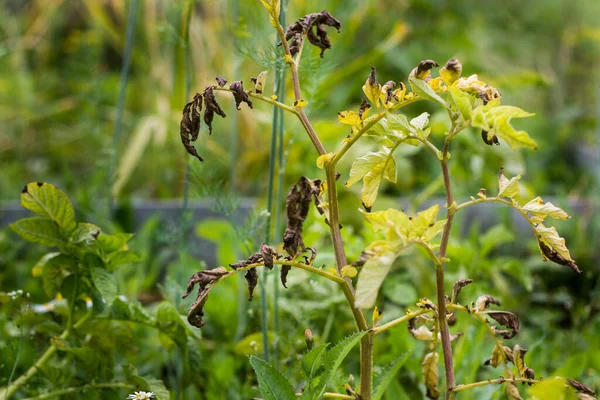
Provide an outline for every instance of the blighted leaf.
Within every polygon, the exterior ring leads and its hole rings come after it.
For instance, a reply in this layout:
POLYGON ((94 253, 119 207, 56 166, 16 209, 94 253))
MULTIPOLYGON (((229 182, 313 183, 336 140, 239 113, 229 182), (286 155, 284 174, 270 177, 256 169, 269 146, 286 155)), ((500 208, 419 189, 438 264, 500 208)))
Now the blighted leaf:
POLYGON ((414 318, 408 321, 407 327, 412 336, 417 340, 422 341, 430 341, 434 340, 433 333, 427 326, 423 325, 417 327, 416 323, 418 319, 414 318))
POLYGON ((485 362, 485 365, 490 365, 494 367, 495 368, 499 366, 502 362, 504 358, 503 355, 503 351, 500 345, 497 344, 493 349, 491 358, 485 362))
POLYGON ((295 257, 299 249, 304 251, 305 247, 302 238, 302 232, 303 224, 308 214, 309 208, 312 198, 318 196, 320 191, 319 188, 321 184, 320 180, 311 180, 305 177, 301 177, 288 193, 286 201, 286 210, 288 221, 287 227, 283 237, 283 247, 290 256, 295 257))
POLYGON ((523 400, 523 399, 520 395, 517 386, 512 382, 506 382, 505 387, 505 391, 507 396, 509 400, 523 400))
POLYGON ((285 33, 285 37, 289 45, 291 55, 293 56, 298 53, 305 34, 311 44, 321 49, 320 55, 323 57, 324 51, 331 48, 331 43, 326 30, 325 26, 335 27, 339 33, 341 29, 341 22, 335 18, 327 11, 323 10, 322 12, 309 14, 301 18, 296 22, 288 27, 285 33))
POLYGON ((532 116, 535 114, 528 113, 517 107, 497 105, 499 99, 493 101, 486 105, 480 106, 473 110, 472 125, 481 129, 486 132, 487 140, 494 143, 498 140, 493 138, 497 136, 507 142, 511 148, 527 147, 533 149, 538 148, 536 143, 525 131, 517 131, 510 123, 512 118, 523 118, 532 116))
POLYGON ((463 288, 473 282, 473 280, 471 279, 459 279, 459 280, 455 282, 452 292, 451 303, 455 304, 457 300, 459 295, 463 288))
POLYGON ((361 199, 366 208, 372 207, 377 197, 378 191, 382 178, 385 178, 392 182, 396 182, 396 164, 391 149, 384 148, 378 152, 371 152, 355 160, 351 167, 349 180, 347 181, 346 186, 349 187, 360 180, 363 179, 363 185, 361 199))
POLYGON ((367 116, 369 111, 372 107, 371 106, 366 100, 364 97, 361 100, 361 104, 359 110, 359 116, 361 120, 365 120, 365 119, 367 116))
POLYGON ((435 352, 429 352, 425 357, 422 364, 422 370, 423 378, 425 382, 426 390, 426 397, 430 399, 438 399, 440 395, 440 392, 438 388, 438 382, 439 378, 438 371, 438 365, 439 355, 435 352))
POLYGON ((512 313, 504 311, 489 311, 485 314, 490 317, 502 325, 510 329, 510 331, 502 330, 497 332, 502 334, 503 338, 510 339, 514 337, 519 331, 519 320, 516 315, 512 313))
POLYGON ((363 91, 373 106, 379 107, 379 102, 381 91, 381 86, 376 78, 376 70, 374 66, 371 66, 371 72, 365 83, 362 88, 363 91))
POLYGON ((443 80, 446 85, 450 86, 461 77, 463 67, 461 63, 455 58, 450 58, 446 63, 440 70, 440 76, 443 80))
POLYGON ((594 396, 596 395, 593 389, 590 387, 580 382, 576 381, 572 379, 566 379, 568 385, 574 389, 578 392, 583 393, 590 396, 594 396))
POLYGON ((21 206, 41 216, 49 219, 53 221, 61 231, 67 234, 71 233, 77 226, 73 207, 66 194, 51 184, 39 182, 32 182, 25 186, 21 193, 20 199, 21 201, 21 206))
POLYGON ((230 85, 230 89, 234 97, 237 109, 240 110, 239 106, 244 101, 248 106, 251 110, 253 107, 251 100, 249 99, 248 94, 244 91, 243 86, 243 81, 235 81, 230 85))
POLYGON ((402 82, 398 82, 398 88, 393 91, 392 93, 393 97, 397 102, 401 102, 405 99, 406 93, 406 85, 402 82))
POLYGON ((216 78, 217 82, 220 87, 224 87, 226 84, 227 82, 228 81, 221 76, 219 74, 216 78))
POLYGON ((204 101, 205 109, 203 118, 205 122, 209 128, 209 134, 212 134, 212 124, 214 117, 215 113, 223 118, 227 117, 225 113, 221 108, 216 99, 213 92, 214 86, 208 86, 204 92, 204 101))
POLYGON ((537 239, 538 237, 538 243, 544 259, 552 261, 560 265, 568 266, 578 273, 582 272, 575 263, 575 261, 571 258, 570 253, 565 243, 565 239, 559 236, 555 227, 546 228, 543 224, 539 223, 535 228, 537 239))
POLYGON ((248 285, 249 295, 248 300, 252 302, 253 296, 253 292, 257 284, 258 280, 258 275, 257 270, 253 268, 248 270, 244 276, 246 280, 248 285))
POLYGON ((521 173, 509 180, 504 176, 503 172, 503 168, 501 168, 499 174, 499 192, 498 197, 504 197, 513 198, 519 195, 519 184, 518 182, 521 177, 521 173))
POLYGON ((488 295, 484 295, 479 297, 476 301, 476 305, 475 306, 477 311, 482 311, 486 310, 489 306, 490 304, 501 305, 500 301, 493 297, 488 295))
POLYGON ((542 221, 545 217, 550 217, 554 219, 558 219, 565 220, 571 218, 568 214, 560 208, 555 206, 549 202, 545 202, 538 196, 523 206, 521 209, 541 218, 542 221))
POLYGON ((413 77, 422 80, 426 79, 430 74, 430 70, 434 67, 440 66, 439 64, 433 60, 424 60, 419 62, 418 66, 413 69, 410 74, 412 78, 413 77))
POLYGON ((287 289, 287 276, 292 267, 288 265, 282 265, 281 268, 280 274, 280 278, 281 282, 285 289, 286 287, 287 289))
POLYGON ((202 318, 204 314, 203 311, 203 307, 207 300, 211 286, 221 278, 228 273, 226 269, 221 267, 211 270, 200 271, 194 274, 190 279, 188 283, 186 293, 181 297, 185 299, 189 295, 198 283, 198 293, 197 298, 191 307, 188 313, 188 321, 190 324, 199 328, 204 325, 202 318))
POLYGON ((393 81, 387 81, 382 87, 381 89, 380 100, 382 104, 383 104, 385 108, 389 108, 393 105, 392 101, 393 97, 393 90, 396 85, 397 84, 393 81))
POLYGON ((526 371, 527 367, 524 360, 525 355, 528 350, 521 347, 518 344, 513 347, 513 362, 517 369, 518 373, 520 377, 525 378, 526 376, 526 371))
POLYGON ((262 94, 264 89, 265 83, 266 81, 267 71, 263 71, 255 78, 250 78, 251 82, 254 83, 255 87, 255 92, 258 94, 262 94))
POLYGON ((500 145, 498 138, 496 135, 485 130, 481 130, 481 136, 484 143, 490 146, 496 145, 500 145))
POLYGON ((374 306, 379 290, 392 265, 396 258, 396 254, 389 249, 378 254, 374 254, 369 257, 363 266, 359 275, 356 290, 356 296, 355 307, 360 308, 370 308, 374 306))
POLYGON ((187 152, 196 157, 201 161, 203 161, 202 157, 197 152, 197 151, 191 142, 197 140, 200 128, 200 113, 202 109, 202 105, 203 97, 197 92, 193 100, 184 106, 182 119, 180 123, 180 134, 181 140, 187 152))

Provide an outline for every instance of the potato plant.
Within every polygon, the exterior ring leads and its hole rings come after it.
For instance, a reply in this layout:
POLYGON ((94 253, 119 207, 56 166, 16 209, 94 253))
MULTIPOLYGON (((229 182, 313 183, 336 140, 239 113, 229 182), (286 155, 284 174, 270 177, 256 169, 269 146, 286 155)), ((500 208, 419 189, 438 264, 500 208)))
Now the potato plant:
POLYGON ((440 65, 434 60, 418 62, 404 82, 391 80, 380 83, 373 65, 362 89, 364 96, 359 109, 338 112, 338 121, 348 127, 349 135, 340 139, 340 147, 333 151, 325 148, 305 112, 311 101, 303 97, 298 76, 304 46, 317 45, 323 55, 331 46, 330 29, 341 30, 342 23, 327 11, 306 15, 284 29, 279 20, 280 0, 260 0, 266 10, 271 24, 278 33, 283 59, 290 69, 294 96, 293 104, 285 104, 265 94, 267 70, 251 80, 252 84, 245 89, 241 80, 228 85, 225 78, 218 76, 215 84, 207 87, 185 106, 180 128, 181 140, 187 152, 203 161, 192 144, 198 139, 202 119, 212 134, 214 115, 226 116, 215 95, 218 91, 232 93, 238 110, 243 102, 251 109, 256 100, 280 108, 298 119, 315 148, 315 163, 325 172, 318 178, 300 177, 289 191, 286 202, 287 226, 279 247, 265 243, 250 257, 224 267, 201 271, 191 277, 184 298, 198 285, 198 294, 189 311, 188 323, 199 328, 205 324, 203 309, 212 288, 222 280, 243 273, 248 285, 250 301, 258 280, 257 267, 279 267, 283 286, 291 269, 301 269, 337 283, 345 296, 356 326, 356 333, 331 348, 326 344, 315 344, 310 331, 305 333, 308 348, 300 363, 306 381, 294 387, 275 367, 256 357, 249 358, 257 376, 260 391, 265 399, 328 398, 379 400, 407 358, 405 354, 374 377, 373 345, 379 334, 404 322, 415 339, 428 342, 428 350, 422 361, 422 377, 428 399, 458 399, 461 393, 479 386, 495 384, 511 399, 521 399, 519 385, 532 385, 530 392, 540 399, 555 398, 559 392, 565 398, 594 399, 593 390, 578 382, 562 378, 542 380, 525 362, 526 349, 517 344, 509 348, 503 341, 515 337, 519 331, 519 319, 511 311, 497 310, 500 300, 484 294, 475 299, 460 299, 461 289, 473 281, 467 278, 457 280, 450 292, 444 285, 445 267, 449 260, 446 256, 454 218, 458 212, 480 203, 499 203, 514 209, 527 220, 536 239, 543 259, 580 271, 561 237, 549 221, 569 219, 565 211, 538 197, 523 204, 518 200, 520 175, 508 178, 500 169, 497 188, 482 189, 466 201, 454 198, 449 167, 452 141, 470 127, 480 132, 482 145, 537 149, 537 144, 526 132, 517 130, 511 120, 533 116, 518 107, 503 104, 500 91, 479 79, 477 75, 462 77, 462 64, 454 57, 440 67, 438 77, 431 72, 440 65), (394 152, 400 146, 423 146, 431 155, 431 162, 439 164, 443 177, 446 199, 444 206, 435 205, 410 216, 398 209, 373 210, 382 180, 397 182, 394 152), (383 324, 377 306, 379 290, 395 260, 410 246, 416 246, 430 259, 437 286, 433 300, 422 298, 404 316, 383 324), (451 332, 449 328, 461 316, 486 327, 495 346, 486 364, 501 370, 497 379, 475 382, 456 382, 451 342, 460 340, 461 332, 451 332), (342 177, 346 188, 361 182, 362 216, 381 237, 365 248, 358 260, 348 260, 341 234, 338 181, 342 177), (312 203, 330 228, 330 238, 335 254, 335 269, 316 265, 317 250, 304 243, 301 231, 312 203), (405 106, 420 101, 432 102, 446 112, 450 125, 442 144, 430 140, 429 113, 410 117, 402 112, 405 106), (345 386, 345 394, 328 391, 332 376, 355 344, 360 345, 360 376, 358 380, 350 379, 345 386), (337 164, 359 140, 375 141, 379 149, 355 159, 349 172, 338 173, 337 164), (442 386, 439 374, 446 377, 442 386))

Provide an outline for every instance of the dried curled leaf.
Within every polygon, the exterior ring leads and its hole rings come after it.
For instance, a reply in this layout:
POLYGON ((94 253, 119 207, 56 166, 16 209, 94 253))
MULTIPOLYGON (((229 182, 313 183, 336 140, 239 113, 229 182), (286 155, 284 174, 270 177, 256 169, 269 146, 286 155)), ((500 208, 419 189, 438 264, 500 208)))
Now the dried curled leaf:
MULTIPOLYGON (((359 108, 359 116, 361 120, 364 120, 366 118, 369 111, 372 107, 371 106, 364 97, 361 100, 361 104, 359 108)), ((402 82, 401 85, 403 85, 402 82)))
POLYGON ((510 339, 514 337, 519 331, 519 321, 518 317, 514 314, 509 312, 503 311, 488 311, 486 314, 497 322, 506 327, 510 329, 510 331, 502 330, 496 330, 496 332, 501 334, 505 339, 510 339))
POLYGON ((439 64, 433 60, 424 60, 420 62, 419 62, 418 66, 414 68, 410 75, 413 76, 418 79, 424 80, 429 77, 430 73, 430 71, 433 67, 437 67, 439 64))
POLYGON ((374 66, 371 66, 371 71, 365 83, 362 88, 363 92, 369 100, 374 106, 378 107, 380 98, 381 90, 381 86, 376 78, 376 70, 374 66))
POLYGON ((280 275, 280 279, 283 286, 287 289, 287 276, 292 267, 288 265, 282 265, 281 268, 280 275))
POLYGON ((492 357, 484 362, 484 365, 491 365, 496 368, 504 359, 509 362, 513 362, 512 349, 506 346, 498 346, 498 345, 493 348, 492 357))
POLYGON ((571 257, 568 249, 566 246, 564 238, 560 237, 555 227, 547 228, 541 223, 535 227, 535 229, 539 247, 545 260, 549 260, 561 265, 568 266, 576 272, 581 274, 581 271, 571 257))
POLYGON ((425 383, 426 389, 426 394, 427 398, 432 399, 438 399, 440 395, 440 392, 438 388, 438 382, 439 378, 438 371, 438 364, 439 356, 437 352, 429 352, 425 357, 422 364, 422 372, 425 383))
POLYGON ((204 325, 202 318, 204 314, 203 311, 203 307, 207 300, 210 289, 213 284, 229 272, 223 267, 220 267, 212 270, 200 271, 196 273, 189 279, 186 292, 181 298, 187 298, 197 283, 199 286, 197 299, 192 305, 188 313, 188 321, 190 324, 199 328, 204 325))
POLYGON ((490 134, 490 132, 483 130, 482 129, 481 134, 482 138, 485 144, 486 144, 490 146, 496 145, 500 145, 498 138, 494 133, 490 134))
POLYGON ((187 152, 196 157, 201 161, 203 161, 202 157, 197 152, 197 151, 191 142, 197 140, 200 128, 200 113, 202 109, 202 95, 196 93, 193 100, 184 106, 182 119, 180 125, 180 132, 181 140, 187 152))
POLYGON ((506 382, 505 388, 506 394, 509 400, 523 400, 523 399, 520 395, 517 386, 512 382, 506 382))
POLYGON ((253 107, 251 100, 249 99, 248 94, 244 91, 243 86, 243 81, 235 81, 230 85, 230 89, 234 97, 237 109, 240 110, 239 106, 244 101, 248 106, 251 110, 253 107))
POLYGON ((249 295, 248 300, 252 302, 253 296, 253 292, 257 284, 258 280, 258 274, 255 268, 251 268, 246 272, 245 276, 244 276, 246 280, 248 285, 249 295))
POLYGON ((213 92, 214 86, 208 86, 204 92, 204 99, 205 109, 203 118, 205 122, 209 128, 209 134, 212 134, 212 123, 214 118, 214 114, 220 115, 224 119, 226 116, 225 112, 221 108, 216 99, 213 92))
POLYGON ((567 382, 569 386, 570 386, 577 391, 584 394, 595 397, 596 395, 593 389, 586 385, 580 382, 570 379, 566 379, 567 382))
POLYGON ((278 259, 278 255, 276 251, 265 243, 263 243, 260 248, 265 267, 269 268, 269 270, 272 270, 274 266, 274 259, 278 259))
POLYGON ((220 75, 219 74, 216 78, 216 80, 218 84, 220 87, 224 87, 227 83, 227 80, 225 79, 220 75))
POLYGON ((288 27, 285 33, 285 37, 289 45, 291 55, 293 56, 298 53, 305 34, 311 44, 321 49, 320 57, 323 57, 324 51, 331 48, 331 42, 327 35, 326 26, 335 27, 339 33, 341 29, 341 22, 332 16, 327 10, 321 12, 309 14, 301 18, 296 22, 288 27))
POLYGON ((440 76, 446 85, 451 85, 461 77, 463 67, 461 62, 454 58, 450 58, 446 63, 440 70, 440 76))
POLYGON ((471 279, 459 279, 454 285, 453 287, 451 301, 452 304, 456 303, 457 300, 460 293, 464 287, 473 282, 473 280, 471 279))
POLYGON ((529 379, 533 379, 534 375, 533 369, 527 367, 524 360, 525 355, 528 350, 523 348, 518 345, 515 345, 512 352, 513 358, 513 362, 517 369, 518 373, 521 378, 529 379))
POLYGON ((319 192, 320 180, 311 180, 305 177, 301 177, 295 185, 291 189, 288 194, 286 202, 286 209, 288 221, 287 227, 283 237, 283 247, 290 256, 295 257, 298 253, 299 248, 302 252, 305 248, 302 238, 302 228, 309 211, 309 207, 313 197, 318 196, 319 192))
POLYGON ((265 83, 266 81, 267 71, 263 71, 259 73, 259 75, 255 78, 250 78, 251 82, 254 83, 255 87, 255 92, 258 94, 262 94, 264 89, 265 83))
POLYGON ((490 304, 501 305, 500 301, 493 297, 488 295, 484 295, 477 298, 475 306, 477 311, 483 311, 488 308, 490 304))
POLYGON ((381 93, 380 98, 384 106, 384 107, 388 108, 392 105, 391 102, 393 98, 393 90, 396 85, 397 84, 393 81, 388 81, 382 86, 381 91, 381 93))

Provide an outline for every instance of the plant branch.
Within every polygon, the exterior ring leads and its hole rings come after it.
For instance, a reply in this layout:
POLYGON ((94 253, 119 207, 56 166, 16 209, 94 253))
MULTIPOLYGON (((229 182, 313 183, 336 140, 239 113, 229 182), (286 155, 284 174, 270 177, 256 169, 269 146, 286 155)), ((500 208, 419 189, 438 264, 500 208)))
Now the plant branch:
MULTIPOLYGON (((294 108, 264 95, 251 92, 246 92, 248 96, 254 99, 267 103, 291 113, 298 116, 298 111, 294 108)), ((233 90, 222 87, 214 87, 213 91, 221 91, 233 93, 233 90)))
POLYGON ((59 396, 64 395, 72 394, 89 390, 101 389, 114 388, 123 388, 132 390, 136 388, 131 384, 116 382, 112 383, 91 384, 63 389, 33 397, 29 397, 23 400, 42 400, 54 398, 59 396))
POLYGON ((410 312, 399 318, 393 320, 385 324, 378 327, 373 328, 374 335, 376 336, 385 331, 400 324, 408 321, 416 317, 434 311, 429 309, 420 309, 416 311, 410 312))
MULTIPOLYGON (((34 376, 38 373, 38 372, 56 352, 57 348, 51 345, 30 368, 7 388, 6 395, 2 400, 7 400, 10 398, 34 376)), ((68 338, 73 329, 79 329, 92 315, 94 311, 90 310, 77 322, 73 325, 72 329, 66 329, 59 337, 64 340, 68 338)))
POLYGON ((356 399, 355 397, 343 394, 333 393, 327 392, 323 394, 323 398, 342 399, 354 400, 356 399))
POLYGON ((489 203, 493 202, 500 203, 504 204, 518 211, 522 215, 523 215, 530 225, 535 232, 535 225, 531 221, 526 211, 524 211, 514 203, 510 201, 500 197, 488 197, 484 198, 475 199, 471 200, 456 206, 455 211, 456 212, 460 210, 476 204, 483 203, 489 203))
POLYGON ((483 381, 467 384, 462 384, 452 388, 452 392, 456 393, 457 392, 463 391, 477 387, 493 384, 501 384, 506 382, 515 383, 539 383, 540 380, 520 378, 497 378, 499 379, 494 379, 483 381))
POLYGON ((452 192, 448 164, 448 153, 450 141, 455 131, 455 124, 452 128, 444 143, 444 147, 442 155, 441 164, 447 200, 447 221, 443 231, 438 258, 441 264, 436 265, 436 280, 438 315, 444 361, 446 380, 446 399, 449 399, 452 387, 456 386, 452 353, 449 331, 446 316, 446 303, 444 287, 444 262, 455 212, 455 207, 452 192))

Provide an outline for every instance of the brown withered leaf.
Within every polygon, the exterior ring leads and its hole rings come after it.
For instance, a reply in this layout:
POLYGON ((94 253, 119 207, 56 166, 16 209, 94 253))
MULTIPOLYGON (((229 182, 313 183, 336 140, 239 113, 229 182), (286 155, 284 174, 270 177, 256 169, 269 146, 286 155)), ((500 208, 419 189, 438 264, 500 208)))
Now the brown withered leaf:
POLYGON ((293 56, 298 53, 303 39, 304 35, 308 38, 309 42, 321 49, 321 57, 323 57, 324 51, 331 48, 331 43, 327 35, 326 26, 335 27, 339 33, 341 29, 341 22, 332 16, 327 10, 321 12, 309 14, 301 18, 293 24, 287 27, 285 37, 289 45, 291 55, 293 56))
POLYGON ((204 314, 203 311, 203 307, 207 300, 211 285, 228 273, 223 267, 221 267, 211 270, 200 271, 196 273, 189 279, 186 292, 182 297, 184 299, 188 297, 197 283, 199 285, 197 298, 191 307, 188 313, 188 321, 190 324, 199 328, 204 325, 202 318, 204 314))
POLYGON ((214 114, 220 115, 224 119, 226 116, 225 112, 222 110, 215 97, 213 91, 215 87, 213 86, 208 86, 204 92, 204 102, 205 106, 204 117, 204 121, 209 128, 209 134, 212 134, 212 123, 214 118, 214 114))
POLYGON ((230 89, 234 97, 237 109, 240 110, 239 106, 243 101, 247 104, 249 108, 253 109, 253 105, 247 94, 244 90, 242 81, 235 81, 230 85, 230 89))
POLYGON ((245 276, 244 276, 246 280, 248 285, 249 295, 248 300, 252 302, 253 296, 253 292, 258 282, 258 274, 255 268, 251 268, 246 272, 245 276))
POLYGON ((502 311, 489 311, 485 314, 502 325, 510 329, 510 331, 501 330, 497 330, 497 333, 499 333, 506 339, 510 339, 514 337, 519 331, 519 321, 518 317, 514 314, 510 312, 502 311))
POLYGON ((464 287, 473 282, 473 280, 471 279, 464 279, 464 278, 457 281, 456 281, 453 287, 451 301, 452 304, 456 303, 457 300, 460 293, 464 287))
POLYGON ((568 266, 576 272, 581 274, 581 270, 578 267, 573 260, 567 260, 561 255, 553 249, 545 244, 538 236, 538 243, 540 248, 542 252, 549 260, 554 262, 560 265, 568 266))
POLYGON ((478 311, 482 311, 486 310, 489 306, 490 304, 501 305, 500 301, 493 297, 488 295, 484 295, 477 298, 476 303, 476 310, 478 311))
POLYGON ((362 251, 358 259, 354 262, 351 265, 355 267, 361 267, 365 264, 369 257, 369 255, 366 251, 362 251))
POLYGON ((521 347, 518 344, 513 347, 513 363, 516 367, 519 375, 522 378, 526 378, 526 371, 527 367, 525 363, 524 358, 528 350, 521 347))
POLYGON ((283 247, 290 256, 295 257, 298 253, 299 248, 302 252, 305 248, 302 238, 302 228, 309 211, 310 204, 314 195, 319 193, 319 186, 316 182, 302 176, 295 185, 291 189, 288 194, 286 201, 286 210, 288 221, 286 230, 283 237, 283 247))
POLYGON ((370 104, 366 99, 365 97, 362 97, 361 104, 359 110, 359 116, 362 120, 363 119, 363 115, 369 110, 370 110, 372 106, 370 104))
POLYGON ((586 394, 590 396, 596 396, 594 390, 590 387, 584 384, 579 382, 572 379, 566 379, 567 383, 574 389, 579 392, 586 394))
POLYGON ((481 136, 485 144, 489 145, 490 146, 496 145, 500 145, 498 138, 495 134, 488 138, 488 131, 482 130, 481 132, 481 136))
POLYGON ((523 400, 523 398, 521 397, 517 387, 514 382, 506 382, 505 390, 508 398, 510 400, 523 400))
POLYGON ((278 255, 276 251, 265 243, 263 243, 260 248, 265 267, 266 267, 270 270, 272 270, 274 266, 274 260, 278 258, 278 255))
POLYGON ((217 82, 220 87, 224 87, 227 83, 227 80, 225 79, 220 75, 219 74, 216 78, 217 82))
POLYGON ((281 282, 285 289, 286 288, 287 290, 287 276, 292 267, 288 265, 282 265, 281 267, 280 276, 281 282))
POLYGON ((432 60, 424 60, 420 62, 419 62, 418 66, 414 68, 412 72, 411 71, 411 76, 414 72, 414 76, 419 79, 423 79, 428 78, 430 74, 429 71, 434 67, 440 66, 439 65, 436 61, 432 60))
POLYGON ((197 151, 191 142, 197 140, 200 128, 200 113, 202 109, 202 95, 196 93, 193 100, 184 106, 182 119, 180 125, 180 132, 181 140, 187 152, 196 157, 201 161, 203 161, 202 157, 197 152, 197 151))
POLYGON ((385 91, 386 95, 385 104, 389 103, 392 100, 393 96, 393 90, 396 85, 396 83, 395 82, 390 80, 385 83, 382 87, 382 91, 385 91))

